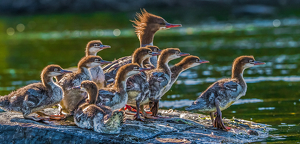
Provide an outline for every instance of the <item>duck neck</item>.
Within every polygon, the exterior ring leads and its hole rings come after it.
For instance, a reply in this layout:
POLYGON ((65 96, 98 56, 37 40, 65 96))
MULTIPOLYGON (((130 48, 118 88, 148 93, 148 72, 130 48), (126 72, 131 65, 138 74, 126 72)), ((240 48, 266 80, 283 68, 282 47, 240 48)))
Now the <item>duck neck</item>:
MULTIPOLYGON (((153 45, 154 36, 156 32, 155 30, 154 32, 149 29, 150 28, 145 28, 144 31, 143 31, 139 33, 138 32, 138 36, 140 41, 140 47, 144 47, 148 45, 154 46, 153 45)), ((157 56, 154 56, 150 58, 151 64, 155 66, 156 68, 157 64, 157 56)))
POLYGON ((88 93, 89 104, 96 104, 98 93, 97 87, 96 89, 91 89, 88 93))
POLYGON ((117 90, 117 91, 121 93, 126 92, 126 85, 127 77, 124 76, 126 75, 122 73, 118 73, 120 74, 117 74, 114 86, 117 90))
POLYGON ((46 90, 51 90, 55 87, 57 87, 59 86, 55 83, 54 83, 52 75, 51 77, 44 75, 46 76, 42 76, 41 81, 42 79, 42 84, 48 89, 46 90))
POLYGON ((232 71, 232 75, 231 78, 233 79, 237 79, 241 85, 246 85, 246 84, 243 77, 244 68, 238 65, 233 65, 232 71))
POLYGON ((157 70, 162 70, 162 71, 170 76, 171 76, 171 72, 169 67, 168 64, 169 63, 168 56, 164 55, 160 55, 158 61, 157 70))
POLYGON ((97 52, 94 52, 86 51, 86 55, 84 56, 96 56, 97 54, 97 52))
POLYGON ((172 74, 171 78, 171 82, 177 81, 176 80, 182 71, 186 70, 184 67, 184 65, 180 63, 177 64, 170 69, 172 74))
POLYGON ((140 67, 143 67, 143 61, 144 61, 143 57, 139 56, 137 54, 133 56, 132 59, 132 63, 136 63, 139 64, 140 67))
POLYGON ((86 74, 86 75, 90 75, 90 73, 87 67, 82 67, 78 68, 78 69, 77 73, 86 74))
POLYGON ((148 45, 153 45, 153 42, 154 36, 156 32, 157 31, 151 31, 151 29, 146 26, 146 27, 138 32, 137 33, 138 38, 139 38, 141 48, 142 47, 144 47, 148 45))

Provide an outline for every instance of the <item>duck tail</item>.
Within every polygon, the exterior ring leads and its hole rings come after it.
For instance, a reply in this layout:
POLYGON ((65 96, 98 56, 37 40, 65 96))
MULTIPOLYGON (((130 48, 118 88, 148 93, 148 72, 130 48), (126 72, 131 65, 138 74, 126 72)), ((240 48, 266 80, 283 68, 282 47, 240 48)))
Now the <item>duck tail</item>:
MULTIPOLYGON (((105 123, 103 128, 106 128, 101 130, 104 132, 105 133, 111 134, 115 134, 120 133, 121 128, 125 121, 125 113, 124 111, 120 111, 116 110, 112 112, 111 117, 107 119, 105 123)), ((107 116, 109 116, 108 114, 107 116)))

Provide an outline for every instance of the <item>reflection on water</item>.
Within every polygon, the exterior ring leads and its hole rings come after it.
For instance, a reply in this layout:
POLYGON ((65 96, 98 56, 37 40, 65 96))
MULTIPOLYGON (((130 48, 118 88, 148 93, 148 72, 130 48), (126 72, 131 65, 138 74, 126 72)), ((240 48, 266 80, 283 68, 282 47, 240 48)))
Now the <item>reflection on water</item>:
MULTIPOLYGON (((266 62, 266 65, 255 67, 245 70, 244 75, 245 79, 248 84, 247 94, 226 110, 223 111, 223 116, 228 118, 236 117, 261 123, 266 123, 279 130, 272 132, 273 135, 265 141, 277 141, 294 142, 300 139, 299 129, 300 115, 299 109, 300 101, 300 93, 299 89, 300 81, 299 71, 300 61, 300 55, 298 49, 300 45, 300 18, 285 18, 283 19, 270 19, 268 20, 258 19, 243 21, 225 21, 221 22, 213 21, 204 22, 198 25, 183 24, 184 27, 168 30, 158 32, 153 43, 163 49, 169 47, 178 47, 184 52, 199 56, 202 59, 209 60, 210 63, 201 65, 183 72, 172 88, 162 99, 160 106, 163 108, 175 108, 181 110, 190 105, 209 85, 218 80, 225 77, 230 77, 231 73, 231 66, 233 59, 241 55, 253 55, 256 60, 266 62)), ((38 19, 27 22, 20 21, 16 23, 21 25, 11 25, 11 22, 0 21, 0 28, 6 30, 0 32, 0 95, 5 95, 16 89, 26 85, 40 80, 40 72, 46 65, 55 63, 60 65, 64 68, 75 66, 80 59, 84 54, 84 49, 87 42, 92 39, 100 39, 104 44, 111 45, 111 49, 104 50, 98 53, 105 60, 112 60, 127 55, 131 55, 132 51, 138 47, 139 43, 132 28, 128 27, 113 27, 108 24, 99 24, 97 20, 89 19, 90 23, 84 24, 85 28, 77 27, 72 20, 64 25, 61 24, 53 27, 43 27, 38 19), (33 27, 39 27, 35 30, 33 27)), ((83 21, 88 19, 78 15, 78 21, 83 21)), ((52 16, 53 19, 59 21, 60 16, 52 16)), ((174 64, 180 60, 175 60, 170 63, 174 64)), ((129 21, 122 18, 120 22, 129 21)))

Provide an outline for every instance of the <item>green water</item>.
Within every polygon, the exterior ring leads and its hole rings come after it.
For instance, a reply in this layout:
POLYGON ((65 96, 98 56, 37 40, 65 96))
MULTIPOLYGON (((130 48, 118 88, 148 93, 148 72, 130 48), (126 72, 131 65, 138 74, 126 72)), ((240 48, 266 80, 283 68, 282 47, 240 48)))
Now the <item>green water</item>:
MULTIPOLYGON (((300 61, 299 47, 300 43, 300 18, 293 17, 283 18, 278 20, 270 19, 261 19, 226 21, 201 21, 192 24, 186 20, 180 21, 180 18, 173 18, 169 16, 164 16, 168 22, 182 23, 183 27, 170 30, 161 31, 156 34, 154 44, 161 48, 178 47, 182 51, 198 56, 202 59, 209 60, 210 64, 203 64, 182 73, 177 82, 167 94, 162 98, 161 105, 165 110, 170 108, 182 110, 198 97, 200 93, 216 80, 225 77, 230 77, 232 60, 241 55, 253 55, 257 60, 266 62, 266 65, 258 66, 245 70, 244 76, 248 85, 247 94, 229 108, 223 111, 223 116, 227 118, 235 117, 267 124, 278 130, 272 131, 270 137, 263 141, 268 142, 286 142, 293 143, 299 141, 300 135, 300 111, 300 93, 299 89, 300 81, 299 71, 300 61)), ((58 64, 65 68, 75 66, 80 58, 84 56, 84 49, 87 42, 93 39, 100 39, 103 43, 112 47, 98 53, 105 60, 110 60, 131 54, 134 49, 138 47, 139 43, 129 20, 133 19, 134 15, 119 13, 94 13, 92 14, 76 14, 5 17, 0 18, 0 95, 5 95, 23 86, 40 80, 39 76, 42 69, 49 64, 58 64), (22 30, 22 25, 16 28, 17 24, 23 24, 26 28, 22 30)), ((172 65, 180 60, 174 60, 172 65)))

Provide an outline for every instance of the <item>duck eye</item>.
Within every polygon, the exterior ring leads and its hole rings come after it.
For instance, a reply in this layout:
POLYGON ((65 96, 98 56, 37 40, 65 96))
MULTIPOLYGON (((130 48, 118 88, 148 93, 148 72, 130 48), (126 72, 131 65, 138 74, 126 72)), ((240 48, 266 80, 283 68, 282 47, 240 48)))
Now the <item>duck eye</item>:
POLYGON ((100 60, 99 59, 95 59, 95 62, 99 62, 100 60))
POLYGON ((97 47, 97 44, 94 44, 95 47, 97 47))
POLYGON ((54 68, 55 73, 57 70, 58 72, 58 68, 54 68))

